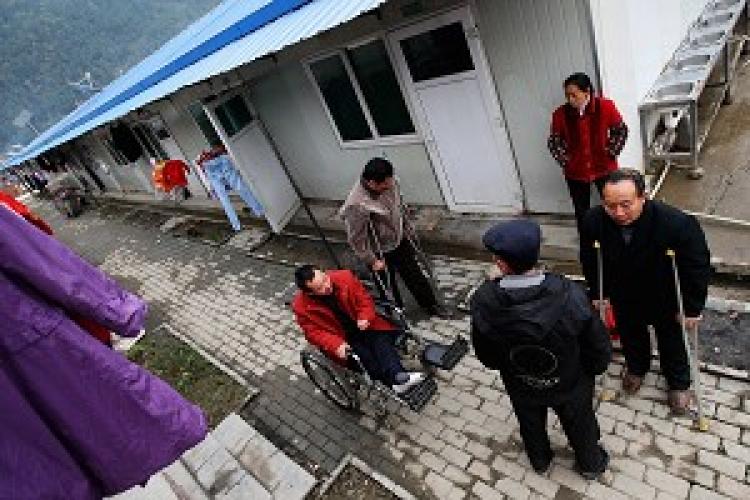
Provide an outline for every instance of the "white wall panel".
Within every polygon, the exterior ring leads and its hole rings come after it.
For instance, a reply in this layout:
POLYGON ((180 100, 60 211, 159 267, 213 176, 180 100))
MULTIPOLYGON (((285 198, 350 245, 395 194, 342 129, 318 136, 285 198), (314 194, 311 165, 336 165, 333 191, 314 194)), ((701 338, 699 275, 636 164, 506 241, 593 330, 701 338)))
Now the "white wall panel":
POLYGON ((265 78, 252 88, 251 99, 277 145, 285 162, 306 197, 337 200, 343 200, 360 174, 366 162, 374 156, 385 156, 393 163, 401 180, 404 195, 409 203, 440 205, 444 204, 434 173, 423 144, 377 146, 361 148, 342 148, 334 134, 331 123, 324 112, 323 105, 304 73, 302 63, 289 63, 279 71, 265 78))
POLYGON ((526 197, 527 208, 534 212, 572 212, 567 190, 559 167, 550 156, 546 146, 552 111, 564 101, 562 82, 570 74, 577 71, 587 72, 594 79, 593 53, 585 0, 477 0, 479 30, 504 110, 526 197))

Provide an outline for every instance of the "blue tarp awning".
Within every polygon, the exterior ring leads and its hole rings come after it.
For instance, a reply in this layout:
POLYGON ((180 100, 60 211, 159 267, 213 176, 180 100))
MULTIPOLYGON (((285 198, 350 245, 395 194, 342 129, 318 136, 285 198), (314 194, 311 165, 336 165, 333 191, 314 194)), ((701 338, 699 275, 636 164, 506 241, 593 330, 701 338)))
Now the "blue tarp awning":
POLYGON ((344 2, 336 0, 226 0, 91 98, 49 129, 42 133, 22 151, 8 161, 11 166, 19 164, 143 106, 172 94, 178 90, 235 68, 344 23, 381 4, 386 0, 348 0, 344 2))

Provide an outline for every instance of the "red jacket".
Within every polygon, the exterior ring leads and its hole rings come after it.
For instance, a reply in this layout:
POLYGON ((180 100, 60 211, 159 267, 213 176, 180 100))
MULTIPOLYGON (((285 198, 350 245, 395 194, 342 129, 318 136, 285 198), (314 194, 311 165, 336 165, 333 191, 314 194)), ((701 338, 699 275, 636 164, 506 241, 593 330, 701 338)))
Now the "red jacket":
POLYGON ((166 181, 170 190, 177 186, 184 187, 188 185, 186 174, 189 170, 188 164, 181 160, 177 160, 171 159, 166 161, 164 167, 164 173, 166 177, 166 181))
MULTIPOLYGON (((292 303, 292 307, 298 323, 302 329, 308 341, 322 350, 331 357, 336 358, 335 352, 345 340, 345 331, 333 312, 323 304, 305 292, 298 291, 292 303)), ((365 319, 370 322, 368 330, 382 331, 395 330, 396 328, 393 324, 377 315, 373 300, 362 284, 351 271, 347 270, 326 271, 334 287, 334 293, 343 311, 349 315, 354 321, 365 319)))
POLYGON ((616 157, 624 145, 627 134, 623 119, 612 100, 600 97, 592 97, 582 116, 575 108, 567 104, 558 107, 553 114, 549 147, 556 159, 562 164, 566 178, 580 181, 591 182, 618 168, 616 157), (620 132, 624 127, 624 138, 620 132))

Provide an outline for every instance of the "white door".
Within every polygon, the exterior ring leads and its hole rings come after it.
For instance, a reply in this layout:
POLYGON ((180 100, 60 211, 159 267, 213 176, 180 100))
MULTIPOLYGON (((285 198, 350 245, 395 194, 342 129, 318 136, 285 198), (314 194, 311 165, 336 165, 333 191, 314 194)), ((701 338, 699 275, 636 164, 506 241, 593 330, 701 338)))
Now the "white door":
POLYGON ((301 202, 288 176, 283 168, 260 123, 242 93, 233 93, 205 107, 207 113, 235 164, 252 191, 264 207, 266 219, 274 232, 280 232, 300 207, 301 202))
POLYGON ((522 208, 522 192, 501 109, 474 24, 467 8, 440 15, 396 31, 389 35, 391 46, 416 111, 425 142, 450 210, 468 212, 519 212, 522 208))
POLYGON ((196 172, 192 162, 185 155, 166 124, 165 119, 160 115, 153 117, 148 121, 148 125, 169 159, 175 159, 184 161, 189 166, 189 170, 187 174, 188 187, 193 195, 201 195, 207 192, 205 186, 196 172))

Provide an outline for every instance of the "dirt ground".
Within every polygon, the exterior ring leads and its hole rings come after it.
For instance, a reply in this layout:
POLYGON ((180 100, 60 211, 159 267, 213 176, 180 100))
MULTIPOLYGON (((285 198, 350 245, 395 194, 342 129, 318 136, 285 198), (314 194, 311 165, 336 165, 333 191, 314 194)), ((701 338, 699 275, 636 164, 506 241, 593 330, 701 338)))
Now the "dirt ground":
POLYGON ((700 353, 701 361, 713 364, 726 366, 742 370, 750 370, 750 334, 750 315, 746 314, 726 313, 720 313, 709 311, 704 314, 704 319, 700 327, 701 348, 700 353))
POLYGON ((365 474, 356 467, 350 464, 345 467, 334 481, 331 486, 320 498, 323 500, 339 500, 343 499, 356 500, 396 500, 399 498, 387 489, 377 481, 365 474))
POLYGON ((148 332, 137 344, 131 348, 127 355, 130 360, 142 366, 165 381, 186 398, 201 407, 207 415, 209 425, 212 429, 230 413, 238 410, 247 397, 247 390, 231 378, 222 372, 189 346, 162 329, 148 332))

